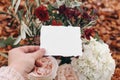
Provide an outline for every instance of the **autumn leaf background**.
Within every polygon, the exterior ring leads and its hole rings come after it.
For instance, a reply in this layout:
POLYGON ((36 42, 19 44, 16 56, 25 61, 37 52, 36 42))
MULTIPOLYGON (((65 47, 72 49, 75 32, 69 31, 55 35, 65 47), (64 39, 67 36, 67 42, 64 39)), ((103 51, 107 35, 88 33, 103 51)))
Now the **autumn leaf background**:
MULTIPOLYGON (((115 59, 116 63, 116 68, 114 76, 113 75, 112 80, 119 80, 120 78, 120 1, 118 0, 108 0, 110 1, 104 0, 100 0, 102 1, 96 0, 82 0, 86 6, 87 7, 92 8, 90 9, 94 8, 98 10, 97 12, 98 14, 98 18, 97 23, 94 28, 95 28, 95 29, 104 42, 108 44, 111 50, 113 58, 115 59)), ((13 40, 14 42, 14 40, 11 36, 17 37, 19 33, 19 25, 16 29, 16 25, 18 25, 17 21, 13 23, 15 23, 17 23, 12 26, 13 27, 8 26, 13 24, 12 23, 8 23, 11 21, 11 16, 2 14, 0 14, 0 39, 2 42, 1 41, 0 46, 5 46, 7 47, 3 48, 0 47, 0 66, 7 65, 7 55, 6 55, 8 50, 12 49, 12 47, 10 43, 12 43, 13 40), (2 40, 3 39, 5 40, 2 40), (7 42, 9 43, 6 43, 7 42)), ((1 0, 0 3, 0 12, 3 11, 7 11, 9 5, 11 4, 9 0, 1 0)), ((24 0, 22 0, 21 5, 20 3, 22 9, 22 5, 24 5, 24 0)), ((26 41, 21 41, 21 44, 26 44, 26 41)), ((52 0, 49 2, 53 2, 56 0, 52 0)), ((37 37, 34 39, 38 39, 37 37)), ((33 1, 35 0, 30 0, 33 1)))

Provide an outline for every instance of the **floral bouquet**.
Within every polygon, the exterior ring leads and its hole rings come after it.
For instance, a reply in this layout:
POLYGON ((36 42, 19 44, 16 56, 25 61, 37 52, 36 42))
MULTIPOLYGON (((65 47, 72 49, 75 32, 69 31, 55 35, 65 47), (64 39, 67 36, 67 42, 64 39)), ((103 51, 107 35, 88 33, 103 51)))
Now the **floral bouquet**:
POLYGON ((77 26, 81 28, 82 42, 83 56, 71 57, 55 56, 57 57, 51 56, 43 57, 42 59, 38 59, 35 64, 36 66, 32 72, 28 75, 28 79, 31 80, 110 80, 113 74, 114 74, 115 66, 115 62, 111 56, 111 54, 108 45, 103 42, 99 38, 98 34, 97 33, 92 26, 96 23, 97 15, 97 11, 93 9, 94 10, 91 10, 85 7, 83 3, 78 0, 27 0, 11 0, 11 5, 8 9, 7 12, 0 12, 0 14, 2 14, 9 15, 11 20, 8 26, 13 27, 19 30, 18 33, 17 37, 9 37, 8 39, 4 40, 0 40, 2 43, 0 46, 4 48, 5 47, 9 45, 13 46, 11 47, 16 47, 26 45, 40 45, 40 39, 39 41, 40 34, 40 30, 43 24, 44 25, 63 26, 67 27, 68 26, 73 26, 71 27, 77 26))

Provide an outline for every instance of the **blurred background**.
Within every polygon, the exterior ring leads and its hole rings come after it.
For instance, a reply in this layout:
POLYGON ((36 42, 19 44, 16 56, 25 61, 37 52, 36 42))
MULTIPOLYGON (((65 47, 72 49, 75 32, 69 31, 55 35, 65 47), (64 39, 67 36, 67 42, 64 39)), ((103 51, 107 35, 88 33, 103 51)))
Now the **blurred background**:
MULTIPOLYGON (((80 0, 84 2, 85 6, 92 9, 92 8, 96 8, 94 9, 98 10, 98 17, 97 24, 94 26, 96 31, 100 34, 99 35, 103 41, 109 45, 112 55, 113 59, 114 58, 116 62, 116 68, 113 78, 112 76, 112 80, 120 80, 120 0, 80 0)), ((11 29, 8 25, 7 27, 9 20, 10 22, 9 16, 4 15, 0 15, 0 38, 6 38, 10 36, 17 36, 19 31, 17 31, 19 30, 13 27, 11 29)), ((11 46, 8 45, 5 49, 1 48, 0 49, 0 66, 7 65, 7 56, 5 55, 10 48, 11 50, 11 46)), ((0 11, 6 11, 7 7, 10 5, 10 1, 8 0, 0 0, 0 11)), ((54 1, 56 0, 52 0, 50 1, 54 1)))

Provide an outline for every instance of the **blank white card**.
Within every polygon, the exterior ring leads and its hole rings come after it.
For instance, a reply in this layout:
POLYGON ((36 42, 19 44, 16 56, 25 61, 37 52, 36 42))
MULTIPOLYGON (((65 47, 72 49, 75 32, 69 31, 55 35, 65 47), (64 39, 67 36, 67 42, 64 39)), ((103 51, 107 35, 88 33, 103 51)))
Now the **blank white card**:
POLYGON ((80 37, 81 37, 80 27, 72 27, 56 26, 42 26, 41 31, 41 35, 40 40, 41 44, 40 46, 41 48, 45 48, 46 50, 46 54, 44 55, 57 56, 81 56, 82 54, 82 42, 80 37))

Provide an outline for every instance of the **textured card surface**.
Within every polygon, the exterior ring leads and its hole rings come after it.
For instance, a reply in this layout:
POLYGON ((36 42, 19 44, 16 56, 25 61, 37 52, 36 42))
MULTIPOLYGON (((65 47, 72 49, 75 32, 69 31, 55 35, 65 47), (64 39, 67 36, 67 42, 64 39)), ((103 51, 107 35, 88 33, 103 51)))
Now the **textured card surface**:
POLYGON ((80 27, 72 27, 56 26, 42 26, 41 31, 41 35, 40 40, 41 44, 40 46, 41 48, 45 48, 46 50, 46 54, 44 55, 59 56, 81 56, 82 54, 82 42, 80 37, 81 37, 80 27))

